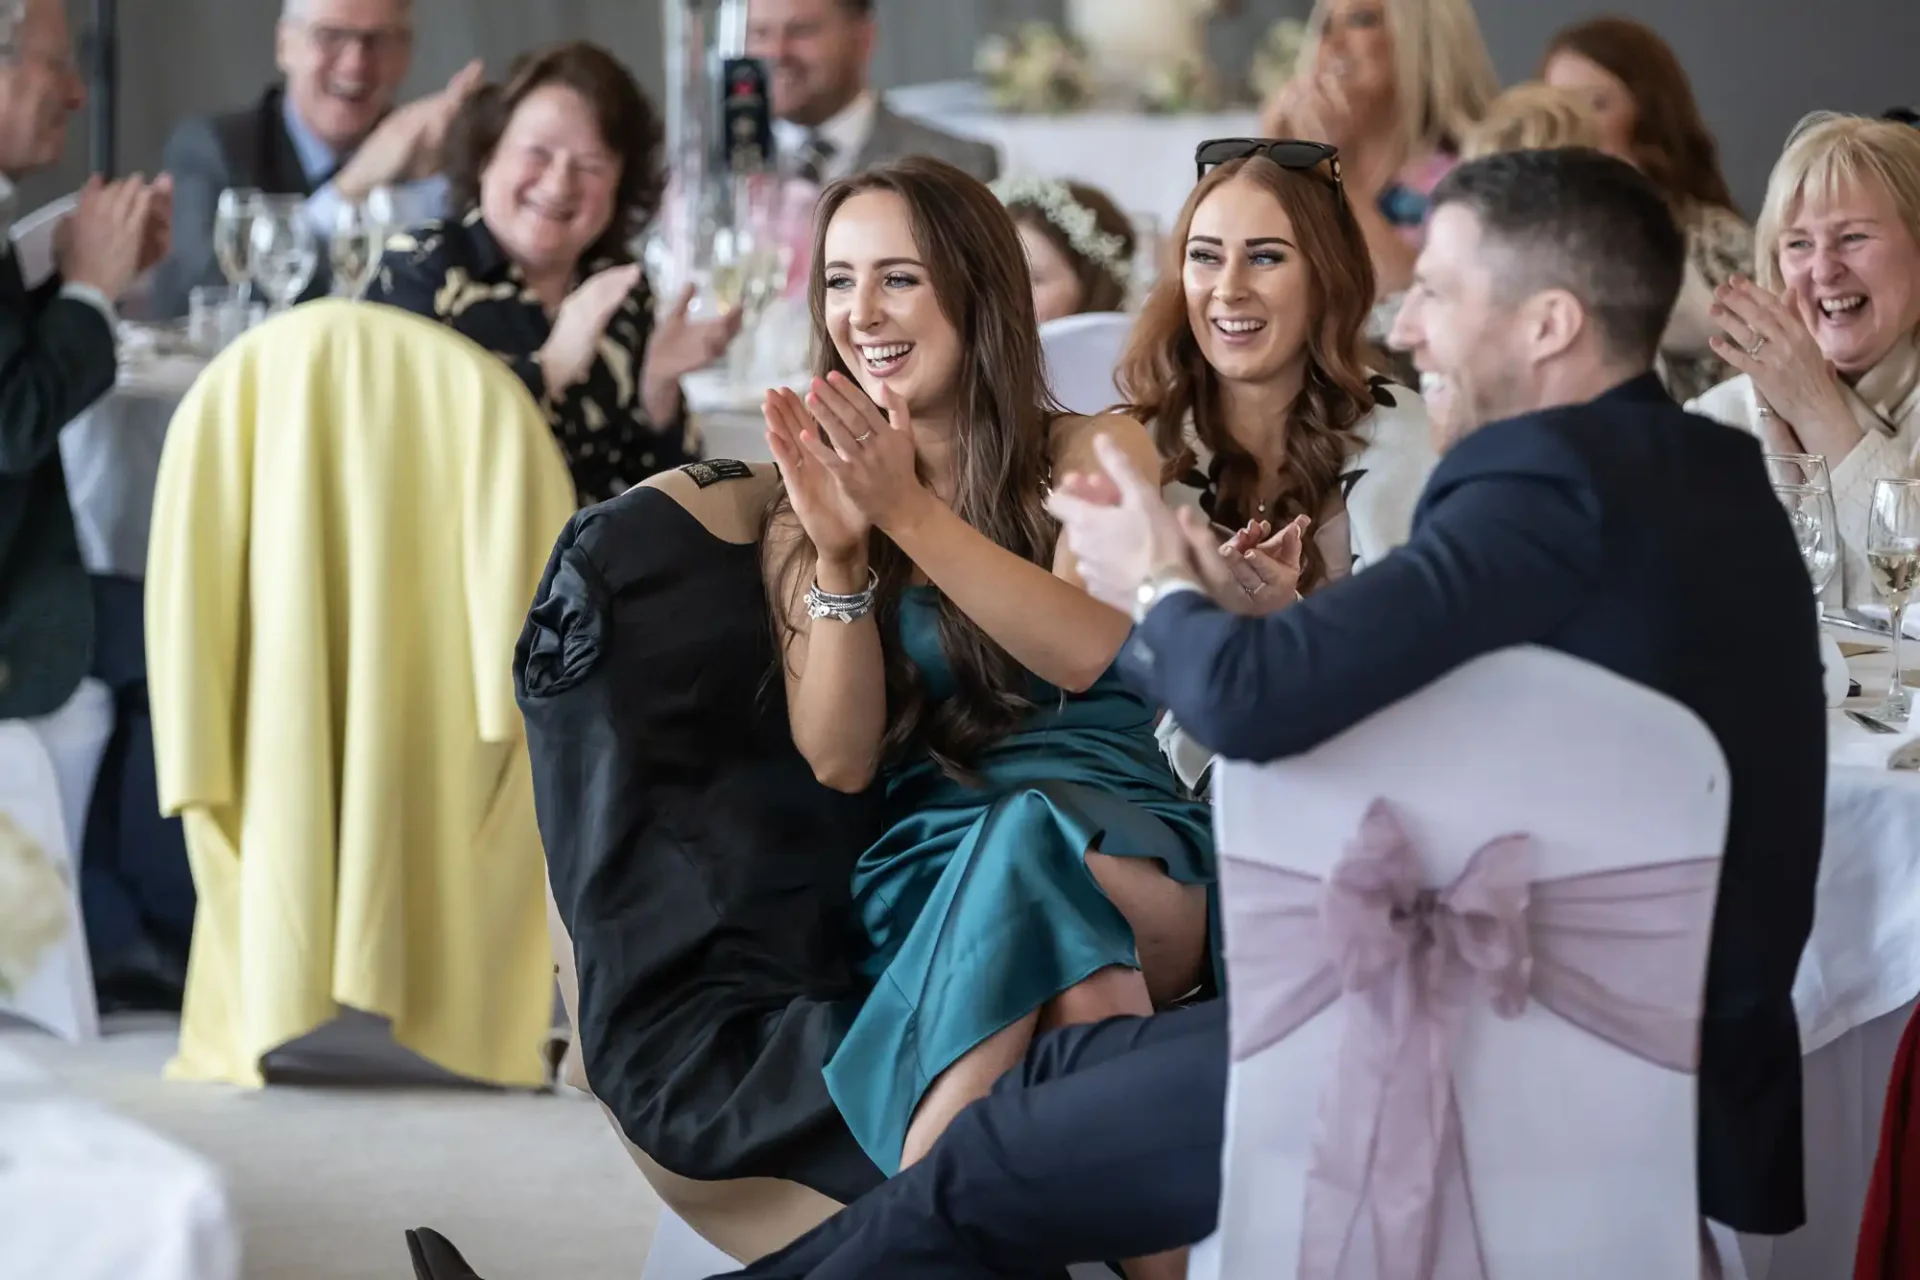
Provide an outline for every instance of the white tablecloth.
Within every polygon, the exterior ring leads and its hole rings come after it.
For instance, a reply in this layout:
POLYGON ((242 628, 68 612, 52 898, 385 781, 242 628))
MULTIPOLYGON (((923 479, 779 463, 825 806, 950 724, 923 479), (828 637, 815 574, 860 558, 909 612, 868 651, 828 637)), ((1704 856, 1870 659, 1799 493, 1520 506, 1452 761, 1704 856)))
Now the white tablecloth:
MULTIPOLYGON (((1830 712, 1827 820, 1813 931, 1797 975, 1794 996, 1803 1042, 1808 1224, 1778 1240, 1742 1239, 1748 1280, 1844 1280, 1851 1272, 1859 1221, 1874 1155, 1892 1058, 1920 990, 1920 773, 1890 771, 1864 762, 1884 760, 1904 738, 1871 734, 1837 711, 1830 712)), ((1891 664, 1881 651, 1850 659, 1849 668, 1864 692, 1848 705, 1867 709, 1884 694, 1891 664)), ((1920 644, 1906 643, 1908 668, 1920 661, 1920 644)), ((1866 640, 1857 633, 1834 633, 1844 643, 1866 640)), ((1920 717, 1909 728, 1920 736, 1920 717)))
POLYGON ((136 358, 123 363, 117 388, 76 418, 61 435, 61 451, 83 561, 91 573, 143 578, 155 482, 167 426, 180 401, 206 363, 188 356, 136 358))
POLYGON ((1251 112, 1168 116, 1099 111, 1059 115, 1006 115, 959 106, 922 103, 904 94, 889 95, 889 104, 948 132, 990 141, 1001 149, 1003 173, 1065 178, 1087 183, 1106 191, 1125 212, 1154 214, 1163 232, 1169 231, 1195 180, 1194 153, 1197 143, 1212 138, 1257 135, 1259 118, 1251 112))
POLYGON ((60 1094, 32 1065, 0 1048, 0 1277, 39 1280, 238 1280, 240 1268, 238 1235, 218 1172, 201 1158, 96 1105, 60 1094))

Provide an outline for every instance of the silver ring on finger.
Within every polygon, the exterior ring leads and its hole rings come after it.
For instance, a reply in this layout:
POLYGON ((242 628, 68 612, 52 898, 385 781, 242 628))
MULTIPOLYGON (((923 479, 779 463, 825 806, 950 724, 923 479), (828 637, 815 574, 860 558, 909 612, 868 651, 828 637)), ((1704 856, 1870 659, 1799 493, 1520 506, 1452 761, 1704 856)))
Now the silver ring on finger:
POLYGON ((1746 354, 1751 359, 1758 359, 1769 340, 1768 336, 1764 334, 1757 334, 1751 346, 1746 348, 1746 354))
POLYGON ((863 434, 852 439, 854 444, 864 444, 874 436, 875 432, 870 429, 863 434))

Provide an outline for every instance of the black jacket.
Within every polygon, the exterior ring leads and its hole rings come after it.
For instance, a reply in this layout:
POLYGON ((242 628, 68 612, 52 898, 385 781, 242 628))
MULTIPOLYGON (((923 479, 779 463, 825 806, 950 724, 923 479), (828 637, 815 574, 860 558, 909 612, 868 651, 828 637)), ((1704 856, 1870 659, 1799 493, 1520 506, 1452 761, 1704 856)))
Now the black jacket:
POLYGON ((1716 736, 1731 771, 1730 819, 1709 959, 1699 1085, 1701 1208, 1711 1218, 1746 1232, 1782 1234, 1804 1221, 1800 1046, 1791 990, 1811 925, 1824 819, 1826 721, 1812 588, 1752 437, 1681 411, 1648 374, 1590 402, 1489 425, 1455 445, 1432 474, 1407 544, 1375 565, 1261 621, 1236 618, 1191 592, 1161 601, 1122 650, 1123 673, 1170 709, 1190 735, 1232 759, 1266 760, 1294 754, 1324 741, 1478 655, 1535 643, 1597 664, 1687 705, 1716 736))
POLYGON ((59 447, 59 433, 73 418, 113 388, 117 374, 115 336, 106 316, 89 302, 61 296, 58 275, 31 291, 25 288, 14 253, 0 254, 0 721, 49 714, 63 705, 89 669, 93 644, 92 590, 81 560, 59 447))

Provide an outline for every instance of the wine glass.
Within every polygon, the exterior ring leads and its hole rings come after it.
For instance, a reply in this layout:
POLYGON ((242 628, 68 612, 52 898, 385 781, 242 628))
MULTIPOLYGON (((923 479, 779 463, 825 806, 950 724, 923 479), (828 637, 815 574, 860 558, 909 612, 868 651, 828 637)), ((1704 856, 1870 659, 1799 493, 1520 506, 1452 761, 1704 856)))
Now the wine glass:
POLYGON ((339 208, 329 245, 329 261, 335 293, 358 299, 377 268, 388 230, 386 221, 377 217, 371 204, 343 203, 339 208))
POLYGON ((290 307, 311 282, 319 262, 319 246, 305 216, 303 199, 297 196, 264 196, 255 197, 250 232, 253 276, 276 311, 290 307))
POLYGON ((1816 600, 1823 594, 1839 566, 1839 541, 1836 515, 1825 458, 1819 455, 1797 454, 1769 454, 1765 459, 1773 490, 1787 512, 1803 562, 1807 568, 1816 600))
POLYGON ((245 302, 251 282, 251 226, 255 202, 263 194, 255 188, 227 188, 218 195, 213 233, 213 245, 216 258, 223 275, 245 302))
POLYGON ((743 302, 748 280, 752 250, 751 237, 744 231, 729 227, 719 227, 713 231, 704 276, 703 301, 711 305, 716 314, 723 317, 732 314, 743 302))
POLYGON ((1877 592, 1887 600, 1890 614, 1893 669, 1887 698, 1870 714, 1889 722, 1904 723, 1910 714, 1911 700, 1904 683, 1902 657, 1905 612, 1916 582, 1920 580, 1920 479, 1880 479, 1875 481, 1867 531, 1865 551, 1871 577, 1877 592))

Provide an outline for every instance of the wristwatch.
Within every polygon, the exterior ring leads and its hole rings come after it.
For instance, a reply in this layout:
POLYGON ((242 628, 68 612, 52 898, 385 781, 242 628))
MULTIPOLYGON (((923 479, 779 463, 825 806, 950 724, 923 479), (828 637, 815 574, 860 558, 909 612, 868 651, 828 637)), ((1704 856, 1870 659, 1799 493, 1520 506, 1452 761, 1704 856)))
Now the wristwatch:
POLYGON ((1183 591, 1204 592, 1202 587, 1193 579, 1185 568, 1170 568, 1156 571, 1148 576, 1136 590, 1132 617, 1136 624, 1142 622, 1157 603, 1168 595, 1183 591))

